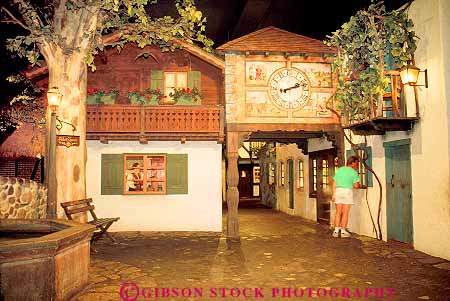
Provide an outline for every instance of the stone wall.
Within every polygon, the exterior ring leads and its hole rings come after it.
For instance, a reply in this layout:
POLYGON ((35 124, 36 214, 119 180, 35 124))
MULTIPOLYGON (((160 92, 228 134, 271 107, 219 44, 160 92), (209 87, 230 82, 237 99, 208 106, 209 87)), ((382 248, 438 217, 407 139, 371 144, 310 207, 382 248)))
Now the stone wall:
POLYGON ((33 219, 46 218, 47 208, 47 188, 41 184, 27 179, 8 177, 0 177, 0 218, 19 219, 33 219))

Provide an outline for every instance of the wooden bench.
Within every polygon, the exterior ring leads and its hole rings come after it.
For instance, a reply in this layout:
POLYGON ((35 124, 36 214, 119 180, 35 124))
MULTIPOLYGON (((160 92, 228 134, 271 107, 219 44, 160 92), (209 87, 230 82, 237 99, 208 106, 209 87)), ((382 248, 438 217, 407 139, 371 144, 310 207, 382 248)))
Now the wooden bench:
POLYGON ((93 202, 92 198, 87 198, 89 199, 85 199, 67 202, 62 202, 61 205, 64 210, 66 215, 69 220, 73 220, 73 215, 89 211, 93 219, 94 220, 88 221, 88 223, 95 226, 98 231, 95 231, 92 238, 92 241, 96 241, 103 235, 107 236, 112 242, 115 242, 115 239, 107 233, 108 228, 115 222, 119 220, 119 217, 109 218, 98 218, 94 211, 95 207, 91 203, 93 202))

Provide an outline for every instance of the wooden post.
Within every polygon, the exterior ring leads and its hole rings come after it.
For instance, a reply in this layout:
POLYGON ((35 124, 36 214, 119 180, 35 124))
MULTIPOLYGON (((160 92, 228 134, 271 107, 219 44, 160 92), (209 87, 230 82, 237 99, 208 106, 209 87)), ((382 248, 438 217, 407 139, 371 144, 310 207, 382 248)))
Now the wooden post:
POLYGON ((47 218, 57 218, 57 192, 56 169, 56 113, 52 111, 50 118, 49 138, 48 147, 47 154, 48 152, 47 161, 47 167, 48 171, 47 175, 47 185, 48 189, 47 198, 47 218))
POLYGON ((238 163, 239 136, 238 132, 227 132, 227 158, 228 162, 227 169, 227 193, 226 195, 228 211, 227 218, 227 237, 233 239, 239 239, 239 228, 238 211, 239 195, 238 186, 239 182, 238 163))

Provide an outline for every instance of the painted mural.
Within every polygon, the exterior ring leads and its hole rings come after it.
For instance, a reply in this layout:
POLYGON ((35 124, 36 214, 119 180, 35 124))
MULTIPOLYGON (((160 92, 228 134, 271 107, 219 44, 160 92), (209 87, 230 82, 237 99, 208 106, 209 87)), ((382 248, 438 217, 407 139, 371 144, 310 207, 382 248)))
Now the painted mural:
POLYGON ((246 116, 257 117, 288 117, 287 111, 281 110, 272 103, 269 98, 267 91, 246 91, 246 116))
POLYGON ((252 61, 246 61, 246 84, 254 86, 263 86, 267 85, 268 79, 272 73, 276 70, 285 66, 285 62, 274 62, 252 61))
POLYGON ((332 81, 331 64, 325 63, 302 63, 296 62, 292 63, 292 67, 298 68, 299 69, 306 73, 311 83, 311 87, 332 87, 332 81))
POLYGON ((332 112, 326 108, 328 102, 331 106, 333 94, 324 92, 315 92, 311 94, 311 97, 307 105, 304 106, 302 110, 294 111, 293 116, 296 117, 332 117, 332 112))
MULTIPOLYGON (((328 63, 318 63, 275 61, 264 61, 260 59, 250 60, 246 60, 242 57, 245 68, 245 81, 238 81, 236 84, 244 89, 242 90, 236 90, 236 102, 227 102, 227 121, 240 121, 248 119, 254 121, 258 119, 264 122, 264 118, 279 118, 280 121, 292 118, 327 118, 332 117, 332 113, 326 109, 327 103, 331 98, 333 86, 332 80, 331 65, 328 63), (308 88, 310 97, 301 106, 285 109, 278 107, 270 97, 271 85, 269 82, 276 72, 280 72, 289 65, 293 68, 303 72, 302 73, 310 84, 308 88)), ((293 89, 297 88, 297 84, 292 88, 287 89, 293 89)), ((239 72, 243 72, 242 68, 239 72)))

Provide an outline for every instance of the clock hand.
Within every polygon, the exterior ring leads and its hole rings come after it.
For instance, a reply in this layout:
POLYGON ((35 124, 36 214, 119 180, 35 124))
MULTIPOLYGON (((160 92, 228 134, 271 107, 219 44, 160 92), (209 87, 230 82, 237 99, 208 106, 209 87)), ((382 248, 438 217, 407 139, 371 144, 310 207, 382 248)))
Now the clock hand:
POLYGON ((298 84, 297 82, 294 86, 283 89, 280 89, 280 92, 285 93, 289 90, 297 88, 301 87, 300 86, 299 82, 298 84))

